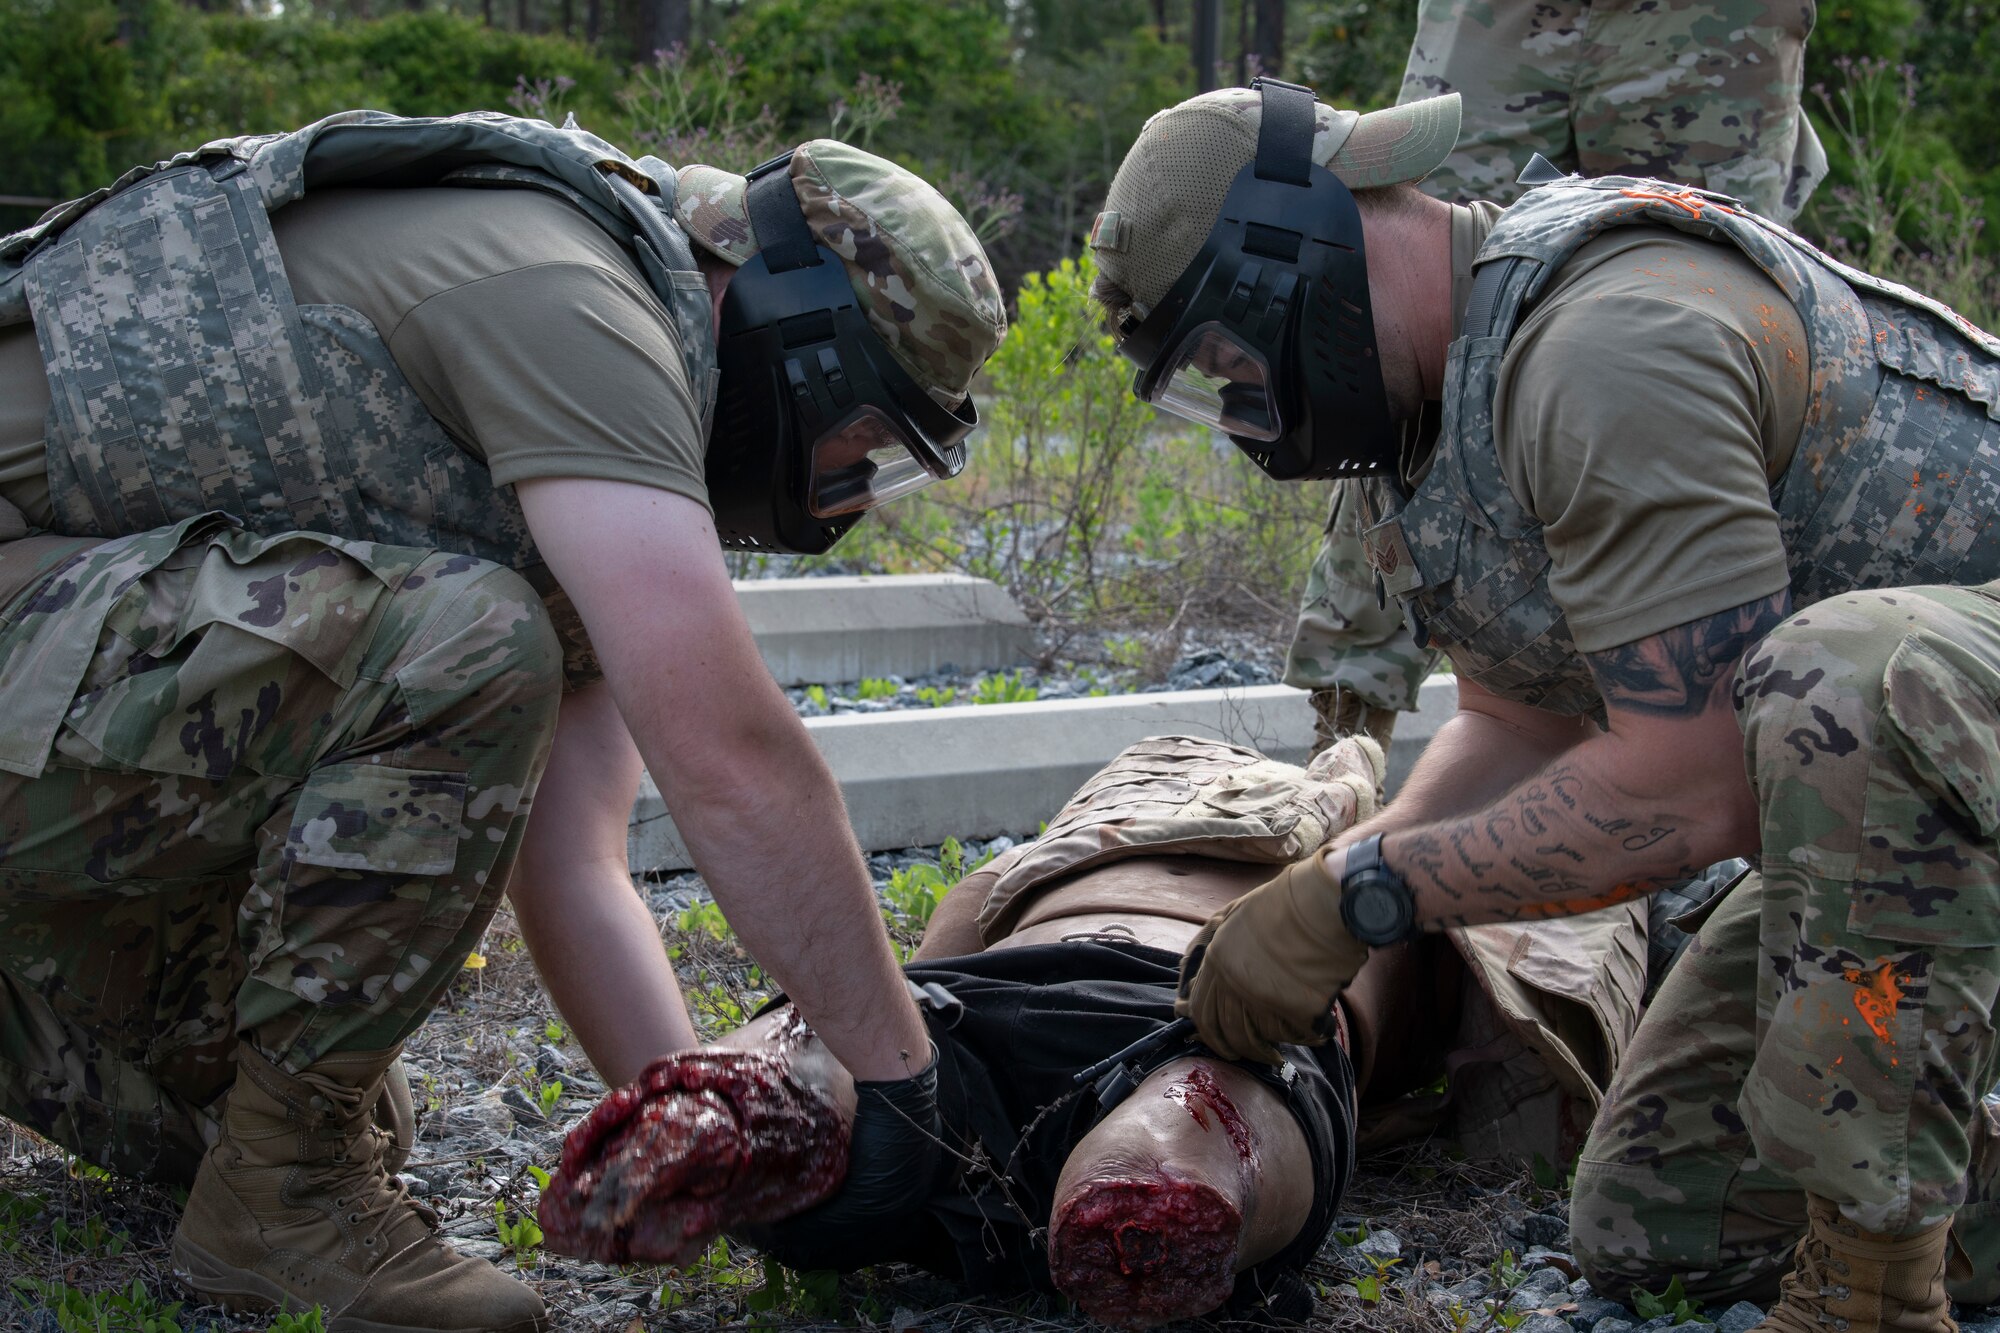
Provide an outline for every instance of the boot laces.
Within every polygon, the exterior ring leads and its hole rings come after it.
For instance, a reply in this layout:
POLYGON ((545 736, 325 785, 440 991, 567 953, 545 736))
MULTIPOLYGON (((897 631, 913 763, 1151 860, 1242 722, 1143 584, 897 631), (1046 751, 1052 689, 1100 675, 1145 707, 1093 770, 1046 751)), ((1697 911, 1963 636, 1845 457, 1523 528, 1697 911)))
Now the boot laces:
POLYGON ((1781 1280, 1781 1300, 1771 1311, 1768 1326, 1804 1333, 1815 1333, 1827 1327, 1841 1333, 1849 1328, 1849 1321, 1829 1310, 1826 1305, 1831 1301, 1843 1302, 1851 1298, 1851 1287, 1831 1279, 1849 1277, 1851 1270, 1847 1263, 1832 1252, 1818 1236, 1809 1231, 1796 1246, 1793 1271, 1781 1280))
POLYGON ((431 1232, 436 1230, 439 1220, 434 1210, 410 1194, 406 1182, 385 1170, 383 1152, 388 1133, 370 1123, 357 1136, 327 1135, 337 1145, 326 1157, 305 1165, 305 1182, 312 1191, 328 1197, 342 1225, 353 1230, 363 1247, 372 1252, 383 1243, 383 1233, 407 1208, 415 1212, 431 1232))

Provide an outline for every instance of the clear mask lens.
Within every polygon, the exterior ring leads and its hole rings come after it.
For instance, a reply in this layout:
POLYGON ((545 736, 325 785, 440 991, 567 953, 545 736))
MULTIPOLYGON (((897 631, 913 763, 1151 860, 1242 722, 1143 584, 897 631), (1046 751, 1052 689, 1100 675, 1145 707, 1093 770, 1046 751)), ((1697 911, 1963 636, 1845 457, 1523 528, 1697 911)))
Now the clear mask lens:
POLYGON ((1174 350, 1171 368, 1160 380, 1149 401, 1156 408, 1229 434, 1262 442, 1275 442, 1284 434, 1272 391, 1270 369, 1262 356, 1237 341, 1221 324, 1210 323, 1197 328, 1174 350))
POLYGON ((812 472, 808 495, 808 511, 820 519, 863 513, 940 480, 919 460, 895 425, 876 408, 869 406, 815 443, 812 453, 812 472))

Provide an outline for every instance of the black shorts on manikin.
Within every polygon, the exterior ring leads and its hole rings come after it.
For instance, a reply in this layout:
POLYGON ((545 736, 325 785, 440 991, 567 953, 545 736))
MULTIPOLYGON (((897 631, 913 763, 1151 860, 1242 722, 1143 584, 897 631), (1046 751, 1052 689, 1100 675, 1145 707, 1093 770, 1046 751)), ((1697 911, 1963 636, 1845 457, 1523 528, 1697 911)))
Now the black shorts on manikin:
MULTIPOLYGON (((1117 1101, 1101 1103, 1095 1086, 1076 1087, 1074 1076, 1173 1022, 1179 956, 1151 947, 1093 939, 999 950, 905 967, 906 976, 919 988, 940 987, 954 1003, 925 1003, 924 1017, 939 1051, 939 1108, 950 1148, 925 1207, 897 1226, 802 1235, 793 1227, 781 1244, 745 1234, 794 1268, 845 1270, 888 1262, 910 1262, 980 1292, 1054 1291, 1045 1247, 1057 1180, 1071 1151, 1117 1101)), ((1309 1219, 1285 1250, 1239 1277, 1231 1306, 1277 1308, 1331 1227, 1354 1164, 1354 1077, 1344 1051, 1332 1043, 1319 1048, 1281 1047, 1289 1062, 1283 1070, 1248 1062, 1240 1065, 1283 1095, 1308 1144, 1314 1187, 1309 1219)), ((1179 1039, 1130 1063, 1135 1080, 1183 1055, 1208 1053, 1199 1045, 1179 1039)))

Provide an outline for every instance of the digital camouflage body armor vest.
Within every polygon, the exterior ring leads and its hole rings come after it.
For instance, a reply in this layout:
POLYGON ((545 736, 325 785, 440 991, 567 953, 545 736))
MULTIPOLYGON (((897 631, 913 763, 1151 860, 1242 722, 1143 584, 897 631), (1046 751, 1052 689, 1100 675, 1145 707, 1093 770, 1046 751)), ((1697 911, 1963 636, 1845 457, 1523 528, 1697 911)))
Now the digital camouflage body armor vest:
POLYGON ((1602 714, 1602 700, 1548 585, 1550 560, 1537 519, 1511 494, 1496 449, 1493 405, 1501 364, 1511 337, 1552 274, 1584 243, 1613 226, 1655 224, 1738 247, 1774 281, 1797 308, 1809 343, 1810 398, 1796 454, 1771 492, 1787 554, 1794 608, 1851 590, 1924 584, 1974 584, 2000 577, 2000 533, 1991 522, 2000 504, 2000 342, 1938 302, 1833 261, 1804 241, 1725 197, 1656 181, 1608 177, 1564 179, 1532 190, 1504 212, 1477 255, 1463 334, 1448 351, 1440 434, 1428 471, 1406 494, 1392 477, 1365 483, 1364 539, 1371 564, 1420 633, 1449 654, 1457 671, 1501 696, 1565 715, 1602 714))
POLYGON ((313 188, 456 185, 538 188, 564 197, 636 256, 649 285, 673 318, 704 422, 713 405, 715 380, 710 293, 673 213, 676 173, 658 158, 633 159, 582 129, 484 112, 417 120, 366 110, 340 113, 290 133, 222 139, 150 167, 135 168, 107 189, 54 209, 33 227, 0 240, 0 326, 33 319, 54 398, 46 438, 55 529, 69 535, 122 536, 221 509, 260 533, 300 530, 475 556, 519 569, 551 603, 576 673, 592 669, 575 658, 573 614, 535 551, 518 500, 428 414, 370 321, 345 306, 296 304, 268 216, 313 188))

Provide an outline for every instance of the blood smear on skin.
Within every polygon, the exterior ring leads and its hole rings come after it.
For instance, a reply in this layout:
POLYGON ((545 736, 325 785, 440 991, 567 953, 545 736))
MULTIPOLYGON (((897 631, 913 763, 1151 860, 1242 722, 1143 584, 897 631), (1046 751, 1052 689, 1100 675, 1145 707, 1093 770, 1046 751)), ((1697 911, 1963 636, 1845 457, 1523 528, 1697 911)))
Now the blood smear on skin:
POLYGON ((1210 1112, 1228 1137, 1245 1167, 1255 1169, 1257 1158, 1254 1135, 1233 1102, 1223 1090, 1210 1070, 1198 1065, 1169 1085, 1162 1095, 1183 1107, 1204 1130, 1210 1128, 1210 1112))

